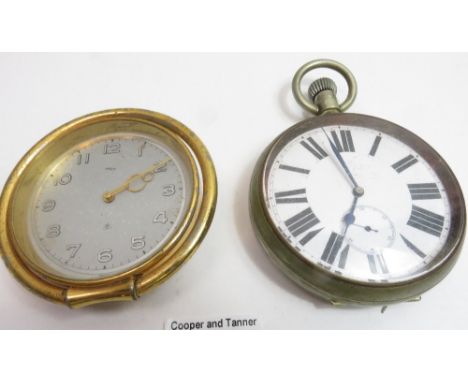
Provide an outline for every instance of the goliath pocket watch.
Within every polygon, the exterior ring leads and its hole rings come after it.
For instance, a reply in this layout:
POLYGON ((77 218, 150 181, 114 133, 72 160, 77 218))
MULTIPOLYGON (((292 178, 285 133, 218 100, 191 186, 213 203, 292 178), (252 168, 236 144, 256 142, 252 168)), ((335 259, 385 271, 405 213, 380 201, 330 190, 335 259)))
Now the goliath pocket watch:
POLYGON ((16 278, 30 290, 52 301, 74 307, 115 300, 133 300, 172 275, 194 252, 207 232, 215 210, 217 187, 214 167, 206 148, 196 135, 178 121, 159 113, 137 109, 115 109, 90 114, 67 123, 40 140, 19 162, 6 183, 0 200, 0 248, 3 260, 16 278))
POLYGON ((258 161, 251 181, 250 200, 250 215, 257 237, 275 264, 297 284, 334 304, 386 304, 418 299, 422 294, 443 279, 451 269, 460 253, 465 233, 466 215, 463 195, 456 177, 441 156, 430 146, 415 134, 389 121, 365 115, 343 113, 355 99, 357 86, 354 77, 345 66, 333 60, 316 60, 303 65, 293 78, 293 93, 298 103, 306 110, 317 116, 298 123, 281 134, 268 146, 258 161), (335 82, 328 78, 319 78, 310 85, 307 98, 301 91, 301 81, 306 73, 316 68, 328 68, 336 71, 344 77, 348 86, 348 95, 342 104, 337 103, 335 82))

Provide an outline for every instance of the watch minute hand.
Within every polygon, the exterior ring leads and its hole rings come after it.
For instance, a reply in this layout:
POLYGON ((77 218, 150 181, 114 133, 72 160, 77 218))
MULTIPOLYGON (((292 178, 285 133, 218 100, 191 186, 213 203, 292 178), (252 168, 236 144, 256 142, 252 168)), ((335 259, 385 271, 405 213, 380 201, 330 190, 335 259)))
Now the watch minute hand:
POLYGON ((140 173, 135 174, 131 176, 122 184, 114 189, 103 194, 103 199, 105 203, 110 203, 114 200, 116 195, 121 193, 125 191, 129 191, 133 193, 139 192, 143 190, 149 182, 153 180, 156 171, 165 166, 172 158, 167 158, 154 164, 146 170, 140 173), (139 181, 144 182, 138 187, 132 187, 132 182, 139 181))
POLYGON ((341 154, 326 132, 323 128, 324 127, 321 128, 325 135, 331 147, 334 154, 337 159, 355 188, 358 188, 359 186, 350 171, 346 163, 341 155, 341 154))

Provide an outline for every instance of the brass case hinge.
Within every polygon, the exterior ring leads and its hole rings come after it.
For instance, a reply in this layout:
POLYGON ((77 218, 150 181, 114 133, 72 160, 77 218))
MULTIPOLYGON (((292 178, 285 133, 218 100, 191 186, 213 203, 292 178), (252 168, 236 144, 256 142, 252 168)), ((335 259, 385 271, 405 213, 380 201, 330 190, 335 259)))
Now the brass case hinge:
POLYGON ((90 287, 82 287, 78 288, 72 287, 67 290, 65 296, 65 303, 72 308, 79 308, 103 302, 118 301, 129 301, 138 299, 135 287, 135 279, 131 278, 126 281, 106 286, 90 287))

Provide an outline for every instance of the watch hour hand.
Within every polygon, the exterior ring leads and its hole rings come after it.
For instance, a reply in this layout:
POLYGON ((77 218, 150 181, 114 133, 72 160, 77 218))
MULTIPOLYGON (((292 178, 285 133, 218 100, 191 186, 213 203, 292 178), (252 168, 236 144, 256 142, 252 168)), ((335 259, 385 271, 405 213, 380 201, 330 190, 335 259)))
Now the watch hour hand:
POLYGON ((110 191, 105 192, 103 195, 103 199, 105 203, 110 203, 115 200, 116 195, 125 191, 136 193, 142 191, 146 187, 148 183, 152 181, 157 171, 166 165, 172 158, 167 158, 154 164, 146 170, 140 173, 135 174, 131 176, 124 182, 122 184, 110 191), (136 185, 137 181, 140 185, 136 185))
POLYGON ((355 195, 353 201, 351 208, 347 214, 345 215, 343 219, 345 223, 345 228, 343 232, 343 237, 345 236, 350 225, 354 224, 355 220, 355 217, 354 212, 356 208, 359 196, 355 195))

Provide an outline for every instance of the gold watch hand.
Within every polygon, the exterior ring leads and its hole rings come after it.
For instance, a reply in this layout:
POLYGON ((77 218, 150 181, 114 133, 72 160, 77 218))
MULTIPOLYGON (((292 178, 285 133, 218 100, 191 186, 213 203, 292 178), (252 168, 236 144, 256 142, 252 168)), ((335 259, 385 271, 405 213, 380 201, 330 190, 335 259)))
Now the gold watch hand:
POLYGON ((110 191, 103 193, 103 199, 105 203, 110 203, 114 200, 116 195, 122 192, 127 191, 135 193, 141 191, 145 188, 148 183, 152 181, 157 170, 165 166, 172 158, 167 158, 154 164, 146 170, 140 173, 135 174, 131 176, 121 185, 110 191), (132 183, 136 181, 142 181, 143 183, 138 187, 131 187, 132 183))

